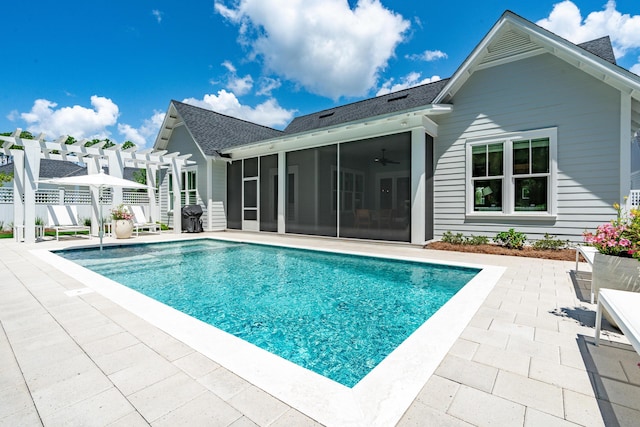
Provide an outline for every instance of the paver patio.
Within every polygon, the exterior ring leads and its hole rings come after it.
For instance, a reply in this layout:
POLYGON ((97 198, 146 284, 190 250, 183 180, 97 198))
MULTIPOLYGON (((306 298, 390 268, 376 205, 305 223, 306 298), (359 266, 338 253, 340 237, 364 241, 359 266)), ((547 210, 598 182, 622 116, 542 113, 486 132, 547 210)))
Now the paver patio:
MULTIPOLYGON (((31 245, 0 239, 0 426, 69 425, 173 426, 177 425, 248 426, 314 426, 318 423, 99 294, 73 290, 86 289, 86 285, 43 262, 29 251, 64 246, 87 245, 87 241, 42 242, 31 245)), ((249 241, 298 243, 368 252, 508 267, 500 280, 397 425, 402 426, 424 425, 595 426, 609 425, 632 426, 640 425, 640 357, 617 331, 605 328, 601 347, 593 346, 595 306, 590 304, 583 271, 574 277, 575 263, 534 259, 431 251, 410 246, 244 233, 226 233, 249 241)), ((175 235, 137 237, 136 242, 161 240, 175 235)))

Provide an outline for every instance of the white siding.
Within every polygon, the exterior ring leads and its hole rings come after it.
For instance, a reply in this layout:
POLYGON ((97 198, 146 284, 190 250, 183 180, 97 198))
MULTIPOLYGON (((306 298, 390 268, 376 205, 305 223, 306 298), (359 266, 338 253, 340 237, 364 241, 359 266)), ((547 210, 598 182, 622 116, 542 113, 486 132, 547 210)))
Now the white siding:
MULTIPOLYGON (((203 225, 207 225, 207 215, 206 192, 207 178, 206 161, 204 156, 184 126, 178 126, 173 131, 167 146, 167 150, 184 154, 192 154, 192 157, 188 160, 196 162, 197 196, 197 203, 202 207, 203 211, 202 219, 203 225)), ((171 217, 168 213, 169 203, 169 196, 168 191, 169 187, 168 180, 168 174, 166 169, 161 177, 160 196, 161 222, 172 225, 172 221, 171 217)), ((181 211, 176 213, 181 216, 181 211)))
POLYGON ((512 227, 528 235, 529 239, 538 239, 547 232, 572 241, 581 241, 582 232, 610 220, 615 214, 611 204, 617 201, 619 190, 620 92, 548 54, 545 54, 475 72, 453 98, 454 112, 439 118, 439 134, 435 144, 436 169, 435 174, 435 236, 440 237, 445 230, 492 237, 497 233, 512 227), (465 139, 550 127, 558 127, 558 147, 557 216, 556 220, 473 219, 465 217, 465 139))
POLYGON ((225 207, 226 209, 226 167, 227 163, 221 160, 219 161, 214 161, 212 167, 212 181, 208 184, 212 186, 212 231, 225 230, 227 225, 225 207))

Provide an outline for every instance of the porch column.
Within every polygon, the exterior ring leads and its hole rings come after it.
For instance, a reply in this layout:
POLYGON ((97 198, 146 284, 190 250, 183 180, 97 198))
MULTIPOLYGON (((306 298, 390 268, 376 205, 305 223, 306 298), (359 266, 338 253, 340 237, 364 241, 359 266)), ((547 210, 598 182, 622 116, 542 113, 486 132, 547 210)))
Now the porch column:
POLYGON ((411 130, 411 201, 411 244, 423 244, 425 241, 425 215, 426 211, 425 204, 425 196, 426 142, 425 128, 419 127, 411 130))
POLYGON ((631 95, 621 92, 620 127, 620 169, 619 173, 620 179, 620 184, 618 202, 624 204, 624 198, 630 196, 631 184, 631 161, 630 156, 631 146, 630 142, 634 139, 631 124, 631 112, 632 104, 631 95))
POLYGON ((286 210, 286 185, 287 177, 286 152, 278 152, 278 200, 276 201, 277 205, 277 232, 280 234, 285 234, 286 230, 285 214, 286 210))
POLYGON ((207 157, 206 160, 206 200, 207 216, 206 231, 212 231, 213 227, 213 184, 213 165, 214 159, 207 157))
MULTIPOLYGON (((100 201, 100 190, 90 185, 89 189, 91 196, 91 227, 90 234, 100 236, 100 217, 104 220, 110 216, 110 210, 106 213, 102 211, 104 208, 100 201)), ((100 173, 100 160, 96 157, 91 157, 86 160, 87 168, 87 173, 88 175, 100 173)))
POLYGON ((159 221, 158 202, 156 198, 157 178, 158 165, 152 164, 148 164, 146 168, 146 182, 148 186, 147 190, 149 201, 149 215, 151 222, 155 222, 159 221))
POLYGON ((13 191, 13 222, 14 226, 23 226, 24 224, 25 209, 23 200, 24 194, 24 183, 25 153, 23 150, 11 149, 10 152, 13 158, 14 168, 13 191))
POLYGON ((35 243, 36 239, 35 214, 35 195, 39 178, 39 171, 41 151, 39 140, 24 139, 22 142, 24 146, 24 223, 25 243, 35 243))
POLYGON ((174 233, 179 234, 182 232, 181 203, 181 190, 182 186, 181 179, 182 181, 181 172, 181 165, 176 158, 172 158, 171 161, 172 186, 173 190, 173 227, 174 233))

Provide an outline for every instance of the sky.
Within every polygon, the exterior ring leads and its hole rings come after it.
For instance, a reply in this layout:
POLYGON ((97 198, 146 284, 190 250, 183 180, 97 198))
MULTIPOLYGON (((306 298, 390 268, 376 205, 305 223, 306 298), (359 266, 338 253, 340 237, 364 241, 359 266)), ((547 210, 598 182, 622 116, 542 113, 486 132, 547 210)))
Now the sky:
POLYGON ((295 117, 451 76, 507 9, 577 44, 609 34, 619 65, 640 75, 640 0, 488 1, 326 0, 192 0, 180 2, 161 0, 8 1, 3 7, 0 78, 0 132, 13 132, 17 127, 52 141, 65 134, 80 139, 108 138, 117 143, 131 141, 141 148, 152 147, 171 99, 180 101, 281 130, 295 117))

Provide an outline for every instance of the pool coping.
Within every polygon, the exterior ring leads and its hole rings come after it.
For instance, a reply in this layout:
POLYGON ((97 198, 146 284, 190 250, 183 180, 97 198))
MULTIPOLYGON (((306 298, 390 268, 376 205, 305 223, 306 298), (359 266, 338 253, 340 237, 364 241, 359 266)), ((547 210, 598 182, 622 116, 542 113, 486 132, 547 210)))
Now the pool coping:
MULTIPOLYGON (((303 244, 276 244, 278 246, 330 252, 482 269, 474 278, 353 388, 349 388, 270 353, 240 339, 80 266, 53 253, 57 248, 33 250, 31 252, 51 265, 82 282, 89 288, 106 297, 188 345, 227 369, 324 425, 357 426, 384 426, 396 424, 410 405, 493 288, 506 269, 502 267, 401 256, 390 256, 375 254, 364 251, 318 248, 303 244)), ((198 237, 197 238, 268 245, 275 244, 258 242, 234 236, 198 237)))

